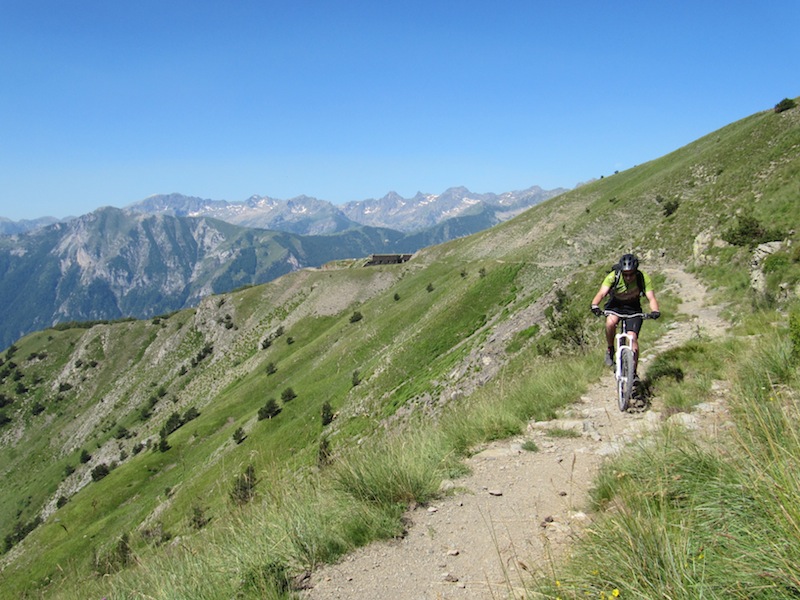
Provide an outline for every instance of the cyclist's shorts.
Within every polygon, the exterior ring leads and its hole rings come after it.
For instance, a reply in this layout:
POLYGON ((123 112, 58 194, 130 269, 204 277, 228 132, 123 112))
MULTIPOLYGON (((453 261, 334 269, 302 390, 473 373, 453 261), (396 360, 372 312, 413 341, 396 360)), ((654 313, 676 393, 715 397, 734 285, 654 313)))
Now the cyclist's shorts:
MULTIPOLYGON (((642 312, 641 304, 638 297, 632 300, 624 301, 614 298, 610 299, 604 308, 608 310, 613 310, 621 314, 633 314, 642 312)), ((643 323, 643 317, 632 318, 627 320, 627 330, 638 335, 643 323)))

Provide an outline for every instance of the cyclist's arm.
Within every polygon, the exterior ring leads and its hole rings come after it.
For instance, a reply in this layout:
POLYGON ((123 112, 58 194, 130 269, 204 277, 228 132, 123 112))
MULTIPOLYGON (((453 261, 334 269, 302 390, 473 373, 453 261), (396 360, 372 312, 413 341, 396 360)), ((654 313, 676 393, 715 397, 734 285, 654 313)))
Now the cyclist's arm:
POLYGON ((610 286, 604 284, 602 285, 592 301, 592 305, 599 305, 600 301, 608 294, 610 290, 610 286))
POLYGON ((658 301, 657 300, 654 291, 650 290, 652 291, 647 291, 645 295, 649 302, 650 310, 651 312, 655 312, 659 311, 658 301))

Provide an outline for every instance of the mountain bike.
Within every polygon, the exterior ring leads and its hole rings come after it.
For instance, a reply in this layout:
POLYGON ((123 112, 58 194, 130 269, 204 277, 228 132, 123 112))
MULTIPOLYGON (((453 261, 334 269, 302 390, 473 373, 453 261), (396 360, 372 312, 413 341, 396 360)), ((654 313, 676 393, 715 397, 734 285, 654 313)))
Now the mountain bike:
POLYGON ((644 319, 652 318, 650 314, 642 313, 624 314, 611 310, 604 310, 601 316, 613 315, 619 317, 618 332, 615 336, 615 376, 617 387, 618 404, 620 411, 624 412, 628 410, 633 396, 635 373, 635 356, 631 346, 632 338, 627 329, 627 323, 629 319, 640 317, 644 319))

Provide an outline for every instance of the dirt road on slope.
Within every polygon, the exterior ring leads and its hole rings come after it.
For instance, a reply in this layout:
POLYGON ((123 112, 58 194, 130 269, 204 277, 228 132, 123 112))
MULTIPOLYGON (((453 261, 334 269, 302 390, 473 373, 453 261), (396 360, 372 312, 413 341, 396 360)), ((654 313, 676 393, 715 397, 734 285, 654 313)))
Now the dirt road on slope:
MULTIPOLYGON (((589 490, 603 461, 633 440, 643 437, 663 423, 657 398, 645 412, 623 414, 616 409, 613 378, 609 375, 593 386, 556 421, 529 424, 526 435, 492 443, 467 461, 472 475, 454 482, 456 493, 428 506, 410 511, 408 533, 403 539, 371 544, 312 574, 311 588, 303 593, 310 600, 477 600, 521 597, 525 571, 541 570, 551 558, 560 556, 573 538, 589 521, 586 511, 589 490), (547 432, 554 429, 575 431, 576 437, 556 437, 547 432), (522 449, 524 440, 534 440, 540 451, 531 453, 522 449)), ((668 286, 683 300, 679 310, 688 318, 677 321, 653 347, 643 338, 642 368, 659 352, 682 344, 698 335, 716 337, 724 334, 725 324, 714 307, 705 305, 705 289, 694 277, 678 269, 664 268, 668 286)), ((727 421, 720 388, 716 400, 702 404, 692 415, 680 414, 669 417, 691 428, 703 428, 712 431, 727 421)))

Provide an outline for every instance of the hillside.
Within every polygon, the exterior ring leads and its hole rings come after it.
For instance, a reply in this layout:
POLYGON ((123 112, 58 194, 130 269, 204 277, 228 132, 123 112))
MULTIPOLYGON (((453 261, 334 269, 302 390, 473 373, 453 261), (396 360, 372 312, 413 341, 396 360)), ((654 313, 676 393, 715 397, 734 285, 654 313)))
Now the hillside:
MULTIPOLYGON (((595 323, 586 308, 603 274, 622 251, 635 250, 663 284, 658 268, 667 263, 695 272, 734 312, 755 304, 779 307, 797 293, 800 263, 796 253, 800 175, 800 109, 763 112, 728 126, 666 156, 587 185, 543 203, 490 230, 422 250, 404 265, 297 271, 260 286, 206 298, 195 308, 148 320, 44 330, 22 338, 4 354, 2 368, 3 420, 0 452, 4 490, 0 511, 6 545, 0 589, 9 597, 85 597, 86 590, 110 597, 131 597, 128 588, 157 597, 262 597, 274 570, 293 573, 333 559, 367 539, 399 534, 402 510, 410 501, 424 503, 437 495, 439 482, 410 494, 404 487, 384 501, 353 485, 359 455, 410 423, 408 448, 417 429, 469 419, 484 401, 514 403, 481 428, 468 427, 441 462, 451 476, 460 471, 452 459, 479 442, 514 434, 531 419, 552 419, 600 376, 595 323), (764 275, 761 292, 750 295, 754 247, 772 241, 756 271, 764 275), (201 583, 187 556, 222 562, 201 583), (259 502, 240 507, 233 490, 258 493, 259 502), (352 538, 323 540, 322 531, 346 531, 352 538), (228 545, 234 537, 250 540, 232 556, 228 545), (305 510, 305 521, 286 517, 294 510, 305 510), (333 499, 348 498, 342 509, 333 499)), ((655 336, 665 333, 681 299, 666 293, 662 301, 666 318, 650 329, 655 336)))
MULTIPOLYGON (((366 598, 377 600, 433 597, 445 600, 464 598, 475 600, 509 597, 511 591, 524 598, 526 573, 541 569, 556 557, 562 560, 574 541, 593 523, 585 508, 591 504, 591 490, 605 461, 654 432, 666 421, 667 426, 688 428, 715 441, 731 423, 724 401, 727 385, 718 381, 711 397, 692 414, 671 411, 661 398, 651 398, 647 410, 622 413, 613 409, 614 380, 606 375, 590 386, 558 419, 530 422, 517 436, 480 445, 466 460, 471 474, 445 484, 455 492, 432 501, 430 506, 415 507, 404 516, 407 531, 403 537, 368 545, 333 565, 322 567, 313 573, 303 597, 315 600, 366 598), (539 451, 529 451, 532 443, 539 451)), ((718 315, 718 307, 708 304, 708 293, 696 278, 680 270, 664 268, 667 289, 683 298, 675 324, 655 343, 648 343, 642 358, 643 365, 657 365, 660 356, 701 337, 721 344, 728 324, 718 315)))
MULTIPOLYGON (((137 214, 113 208, 103 208, 82 217, 19 235, 0 237, 0 302, 6 307, 0 326, 0 347, 5 348, 22 335, 60 323, 75 321, 97 321, 127 318, 147 318, 195 306, 204 297, 249 285, 260 284, 301 268, 318 267, 332 260, 367 256, 372 253, 413 252, 431 240, 441 240, 442 230, 438 228, 409 237, 392 230, 359 226, 334 235, 315 236, 240 227, 214 219, 137 214)), ((450 224, 455 234, 459 225, 450 224)))
POLYGON ((357 211, 365 223, 394 223, 404 231, 354 222, 330 203, 306 197, 285 201, 254 197, 244 203, 205 200, 178 195, 154 196, 123 210, 108 207, 56 224, 42 218, 39 227, 19 228, 14 235, 0 236, 0 303, 7 308, 0 322, 0 348, 5 348, 27 333, 69 321, 103 321, 127 318, 147 318, 196 306, 201 298, 246 286, 260 284, 301 268, 318 267, 335 260, 364 257, 376 253, 412 253, 422 248, 482 231, 563 190, 546 191, 538 188, 503 194, 473 194, 465 188, 453 188, 437 196, 428 195, 406 200, 395 194, 376 202, 359 203, 357 211))

